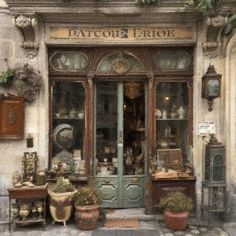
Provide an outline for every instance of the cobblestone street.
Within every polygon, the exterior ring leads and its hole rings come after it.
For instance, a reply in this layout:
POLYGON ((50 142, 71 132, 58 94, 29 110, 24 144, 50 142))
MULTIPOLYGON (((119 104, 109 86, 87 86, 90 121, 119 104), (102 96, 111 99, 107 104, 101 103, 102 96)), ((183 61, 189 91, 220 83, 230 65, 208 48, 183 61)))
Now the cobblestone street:
POLYGON ((60 225, 53 226, 49 225, 44 228, 39 226, 29 227, 18 227, 10 233, 9 232, 7 227, 1 225, 1 236, 6 236, 10 235, 19 236, 63 236, 69 235, 74 236, 72 235, 83 236, 99 236, 97 235, 106 236, 118 236, 125 235, 129 236, 133 235, 140 236, 150 236, 154 235, 159 236, 193 236, 197 235, 202 236, 235 236, 236 231, 232 230, 233 226, 229 231, 223 227, 218 227, 208 226, 210 227, 203 226, 189 225, 188 229, 185 232, 179 231, 174 232, 164 227, 164 223, 162 222, 159 223, 151 221, 147 222, 141 222, 141 227, 138 229, 111 229, 100 227, 96 230, 92 231, 81 231, 76 228, 73 224, 71 224, 65 227, 60 225))
MULTIPOLYGON (((159 216, 153 219, 149 216, 144 215, 142 219, 139 220, 140 226, 139 228, 109 228, 103 227, 103 222, 100 222, 98 228, 93 231, 84 231, 78 230, 74 224, 70 222, 65 228, 62 224, 58 223, 54 225, 49 224, 44 227, 40 225, 35 225, 24 227, 17 227, 13 226, 11 234, 8 230, 8 225, 3 223, 0 227, 0 236, 7 236, 11 235, 18 236, 65 236, 69 235, 84 236, 148 236, 197 236, 195 235, 204 236, 236 236, 236 223, 229 223, 227 224, 210 226, 203 223, 199 223, 196 219, 192 218, 189 221, 186 231, 178 231, 174 232, 166 228, 162 218, 159 216)), ((111 217, 109 213, 107 217, 111 217)), ((125 217, 129 218, 129 216, 129 215, 125 217)))

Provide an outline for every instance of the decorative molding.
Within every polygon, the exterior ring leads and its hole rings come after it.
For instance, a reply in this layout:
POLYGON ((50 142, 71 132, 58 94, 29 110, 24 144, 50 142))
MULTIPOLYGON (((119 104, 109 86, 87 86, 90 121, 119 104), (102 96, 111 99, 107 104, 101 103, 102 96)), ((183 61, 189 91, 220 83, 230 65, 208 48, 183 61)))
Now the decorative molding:
POLYGON ((31 103, 35 100, 42 86, 42 82, 43 80, 40 72, 36 70, 32 66, 28 64, 23 64, 25 65, 19 65, 13 70, 15 70, 13 84, 13 90, 17 92, 17 96, 23 97, 26 102, 31 103))
POLYGON ((29 49, 38 50, 39 46, 39 42, 37 41, 36 40, 36 33, 37 19, 34 17, 29 17, 22 15, 16 17, 14 17, 13 22, 13 23, 21 32, 23 36, 23 40, 24 39, 21 44, 20 44, 22 48, 27 49, 29 49))
POLYGON ((217 15, 219 16, 211 17, 207 17, 205 23, 207 27, 206 36, 206 43, 205 41, 202 45, 204 52, 205 55, 211 58, 216 57, 221 53, 222 49, 221 35, 222 31, 228 20, 227 17, 221 16, 223 15, 217 15))

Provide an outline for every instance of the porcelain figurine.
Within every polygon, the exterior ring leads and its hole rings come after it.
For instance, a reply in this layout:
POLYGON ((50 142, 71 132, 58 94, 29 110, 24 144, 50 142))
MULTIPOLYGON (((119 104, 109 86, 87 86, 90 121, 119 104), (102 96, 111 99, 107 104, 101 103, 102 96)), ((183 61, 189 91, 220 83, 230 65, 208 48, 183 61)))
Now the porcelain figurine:
POLYGON ((157 119, 160 119, 162 116, 162 114, 161 110, 157 109, 156 108, 155 115, 157 119))
POLYGON ((164 110, 163 109, 162 115, 162 119, 167 119, 167 112, 164 110))
POLYGON ((185 115, 185 111, 183 107, 181 105, 178 110, 179 119, 183 119, 185 115))

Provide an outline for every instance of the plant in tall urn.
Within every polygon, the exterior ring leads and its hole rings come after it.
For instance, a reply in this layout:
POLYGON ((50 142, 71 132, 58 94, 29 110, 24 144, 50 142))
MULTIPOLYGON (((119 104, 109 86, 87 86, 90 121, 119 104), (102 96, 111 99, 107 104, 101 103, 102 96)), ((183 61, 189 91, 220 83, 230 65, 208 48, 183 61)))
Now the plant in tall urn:
POLYGON ((77 191, 75 187, 72 185, 68 179, 64 179, 62 176, 57 179, 57 183, 51 186, 50 186, 48 191, 50 196, 50 212, 53 219, 53 223, 58 222, 63 222, 65 226, 71 215, 72 210, 73 206, 73 201, 74 195, 77 191))
POLYGON ((164 210, 164 215, 165 223, 166 227, 174 231, 183 230, 185 230, 187 226, 187 221, 189 216, 189 212, 193 207, 192 199, 184 194, 180 192, 171 192, 165 197, 160 199, 159 207, 164 210))
POLYGON ((75 223, 78 229, 85 230, 91 230, 96 228, 97 223, 99 216, 99 205, 101 202, 101 198, 99 193, 92 187, 85 186, 78 190, 74 197, 75 211, 75 223))

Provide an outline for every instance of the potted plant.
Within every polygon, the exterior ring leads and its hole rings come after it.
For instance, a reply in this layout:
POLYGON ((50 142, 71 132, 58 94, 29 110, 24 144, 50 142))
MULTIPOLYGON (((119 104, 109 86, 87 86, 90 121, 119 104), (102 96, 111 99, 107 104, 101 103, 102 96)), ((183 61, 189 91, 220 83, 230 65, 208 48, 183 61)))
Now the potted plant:
POLYGON ((75 194, 74 198, 75 210, 75 223, 77 227, 78 228, 82 230, 91 230, 95 228, 99 217, 99 205, 101 201, 101 199, 100 195, 94 188, 90 187, 83 187, 75 194))
POLYGON ((56 184, 55 184, 51 186, 50 187, 48 191, 50 196, 50 212, 53 218, 53 224, 56 222, 63 222, 65 226, 71 215, 73 204, 73 199, 74 195, 77 191, 75 187, 72 185, 68 179, 64 179, 64 177, 59 177, 57 180, 56 184))
POLYGON ((189 197, 180 192, 171 192, 165 197, 160 199, 159 207, 164 210, 164 214, 165 222, 166 227, 174 231, 186 229, 189 212, 193 207, 192 199, 189 197))

